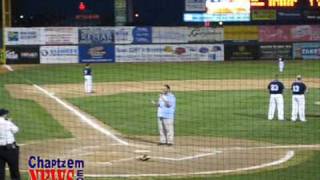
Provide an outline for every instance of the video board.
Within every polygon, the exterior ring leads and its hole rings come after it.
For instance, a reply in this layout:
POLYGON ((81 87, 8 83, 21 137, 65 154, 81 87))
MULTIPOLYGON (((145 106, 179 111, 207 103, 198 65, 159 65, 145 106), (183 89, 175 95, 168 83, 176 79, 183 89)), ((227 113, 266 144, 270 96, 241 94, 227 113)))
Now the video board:
POLYGON ((189 22, 204 22, 208 21, 213 22, 233 22, 250 21, 250 0, 206 0, 204 4, 205 6, 205 12, 203 13, 185 13, 184 16, 184 21, 189 22))
POLYGON ((320 0, 185 0, 186 6, 184 16, 184 22, 238 22, 261 21, 286 21, 309 20, 313 20, 320 21, 320 0))

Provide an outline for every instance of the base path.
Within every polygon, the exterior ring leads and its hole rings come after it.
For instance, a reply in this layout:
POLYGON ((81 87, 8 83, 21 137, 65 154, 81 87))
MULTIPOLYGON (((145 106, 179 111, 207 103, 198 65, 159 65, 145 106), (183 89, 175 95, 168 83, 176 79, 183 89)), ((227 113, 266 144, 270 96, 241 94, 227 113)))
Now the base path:
MULTIPOLYGON (((296 150, 303 149, 320 149, 320 145, 306 145, 278 146, 271 144, 246 140, 222 138, 196 137, 177 137, 175 145, 171 147, 163 146, 157 146, 158 137, 148 137, 144 136, 130 139, 126 138, 121 134, 92 116, 84 112, 67 102, 64 98, 85 96, 82 84, 70 84, 35 86, 17 84, 5 86, 12 97, 24 99, 30 99, 38 103, 50 113, 64 128, 72 133, 75 138, 69 139, 48 140, 30 143, 21 147, 21 168, 27 169, 28 158, 32 155, 39 156, 44 159, 76 159, 85 161, 85 167, 84 171, 87 177, 122 177, 145 176, 175 176, 202 175, 240 172, 271 167, 280 167, 279 165, 291 159, 294 155, 296 150), (152 158, 146 162, 138 160, 139 156, 147 154, 152 158)), ((163 84, 170 84, 174 91, 226 90, 266 89, 267 80, 187 80, 185 81, 158 81, 136 82, 96 83, 94 96, 109 95, 126 92, 159 92, 163 84)), ((320 79, 305 79, 309 87, 320 88, 320 79)), ((284 80, 287 88, 291 80, 284 80)))
MULTIPOLYGON (((128 82, 116 82, 98 83, 94 83, 94 96, 109 95, 128 92, 160 92, 164 84, 169 84, 174 91, 190 91, 213 90, 253 90, 266 89, 268 84, 271 80, 257 79, 230 79, 228 80, 185 80, 179 81, 175 80, 167 81, 150 81, 128 82)), ((47 85, 43 87, 63 98, 78 97, 85 96, 83 84, 60 84, 58 85, 47 85)), ((310 88, 320 88, 320 79, 316 78, 305 78, 304 81, 308 86, 310 88)), ((287 89, 289 89, 293 79, 283 79, 282 81, 287 89)))

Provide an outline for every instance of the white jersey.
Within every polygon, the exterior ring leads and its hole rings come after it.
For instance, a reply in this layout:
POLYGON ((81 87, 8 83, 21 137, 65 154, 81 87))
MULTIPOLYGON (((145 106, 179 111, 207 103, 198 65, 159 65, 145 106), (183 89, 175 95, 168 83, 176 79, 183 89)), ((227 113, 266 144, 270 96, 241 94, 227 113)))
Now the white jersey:
POLYGON ((18 132, 19 130, 19 128, 14 124, 10 121, 5 120, 3 117, 0 117, 0 146, 4 146, 8 144, 11 144, 15 142, 14 134, 18 132))

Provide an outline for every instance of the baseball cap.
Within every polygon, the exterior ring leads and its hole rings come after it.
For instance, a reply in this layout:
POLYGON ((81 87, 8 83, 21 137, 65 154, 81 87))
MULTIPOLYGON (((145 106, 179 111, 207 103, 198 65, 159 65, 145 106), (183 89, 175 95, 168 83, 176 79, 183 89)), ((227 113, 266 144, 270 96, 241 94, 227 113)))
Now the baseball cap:
POLYGON ((9 113, 9 110, 5 109, 1 108, 3 109, 0 109, 0 116, 3 116, 9 113))

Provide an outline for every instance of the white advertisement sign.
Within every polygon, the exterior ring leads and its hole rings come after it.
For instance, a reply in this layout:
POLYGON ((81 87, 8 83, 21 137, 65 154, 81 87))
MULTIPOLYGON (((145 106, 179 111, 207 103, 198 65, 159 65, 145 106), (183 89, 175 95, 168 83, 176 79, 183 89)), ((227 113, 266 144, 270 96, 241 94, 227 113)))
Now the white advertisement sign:
POLYGON ((215 42, 223 41, 224 39, 224 32, 223 28, 215 28, 199 27, 195 27, 193 28, 189 28, 188 41, 189 42, 200 42, 204 43, 215 42))
POLYGON ((133 34, 132 34, 134 27, 125 27, 119 26, 121 27, 115 27, 114 32, 115 43, 118 44, 131 44, 133 41, 133 34))
POLYGON ((188 41, 188 37, 189 31, 187 27, 152 27, 152 43, 187 43, 188 41))
POLYGON ((78 28, 76 27, 47 27, 44 29, 45 39, 45 44, 51 45, 68 44, 78 44, 78 28))
POLYGON ((224 61, 224 44, 197 44, 193 45, 187 44, 158 44, 156 45, 117 45, 115 49, 116 57, 116 62, 175 62, 196 61, 224 61))
POLYGON ((59 63, 57 64, 64 63, 78 63, 78 59, 79 53, 78 46, 41 46, 40 49, 40 63, 43 64, 54 64, 59 63))
POLYGON ((42 37, 43 28, 5 28, 5 44, 8 45, 39 45, 44 44, 44 40, 42 37))

